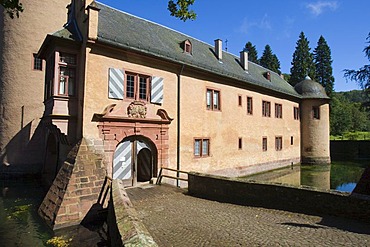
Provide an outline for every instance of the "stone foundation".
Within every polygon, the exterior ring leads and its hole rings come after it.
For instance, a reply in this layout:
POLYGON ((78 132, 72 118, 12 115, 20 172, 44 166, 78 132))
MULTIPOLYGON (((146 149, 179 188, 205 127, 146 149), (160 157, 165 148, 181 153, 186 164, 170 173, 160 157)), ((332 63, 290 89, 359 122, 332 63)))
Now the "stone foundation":
POLYGON ((263 172, 288 166, 300 163, 300 157, 295 158, 276 161, 262 163, 246 166, 234 167, 210 172, 210 174, 215 175, 231 177, 240 177, 263 172))
POLYGON ((302 157, 302 164, 313 164, 311 165, 320 164, 330 164, 331 162, 331 161, 330 157, 302 157))

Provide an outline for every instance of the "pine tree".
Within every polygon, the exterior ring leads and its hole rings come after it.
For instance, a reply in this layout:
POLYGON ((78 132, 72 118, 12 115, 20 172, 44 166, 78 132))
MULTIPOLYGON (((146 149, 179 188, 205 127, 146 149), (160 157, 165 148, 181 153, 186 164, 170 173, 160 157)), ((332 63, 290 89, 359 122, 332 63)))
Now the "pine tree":
POLYGON ((316 70, 316 81, 320 83, 325 89, 326 93, 330 98, 332 94, 334 89, 334 78, 332 74, 332 66, 331 51, 326 41, 323 36, 320 36, 317 46, 314 51, 314 58, 316 70))
MULTIPOLYGON (((355 81, 361 86, 368 97, 369 98, 370 98, 370 68, 370 64, 367 64, 357 70, 349 69, 343 70, 345 71, 344 76, 348 79, 354 81, 355 81)), ((364 51, 366 56, 370 62, 370 34, 369 32, 367 39, 367 43, 368 45, 363 49, 363 53, 364 51)), ((368 102, 364 103, 364 106, 368 108, 369 111, 370 109, 370 99, 369 99, 368 98, 368 102)))
POLYGON ((270 46, 268 45, 266 45, 262 55, 259 61, 259 64, 264 67, 273 71, 279 74, 281 73, 280 68, 280 63, 276 55, 274 54, 273 53, 270 46))
POLYGON ((290 70, 291 74, 291 76, 289 82, 293 86, 305 79, 306 76, 308 76, 313 80, 315 80, 315 65, 313 59, 313 55, 310 51, 309 44, 309 42, 302 31, 299 37, 299 39, 296 44, 297 44, 296 49, 293 55, 293 58, 291 64, 292 66, 290 70))
POLYGON ((258 64, 258 57, 256 48, 251 42, 247 42, 244 49, 243 50, 247 52, 248 52, 248 61, 254 62, 254 63, 258 64))

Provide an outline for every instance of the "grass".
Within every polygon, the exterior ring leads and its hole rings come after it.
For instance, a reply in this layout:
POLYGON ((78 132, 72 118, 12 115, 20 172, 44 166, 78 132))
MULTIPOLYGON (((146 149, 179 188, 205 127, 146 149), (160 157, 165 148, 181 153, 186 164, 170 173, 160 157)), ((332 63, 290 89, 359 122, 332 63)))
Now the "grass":
POLYGON ((370 132, 346 132, 341 135, 337 135, 335 136, 331 135, 330 138, 330 140, 370 140, 370 132))

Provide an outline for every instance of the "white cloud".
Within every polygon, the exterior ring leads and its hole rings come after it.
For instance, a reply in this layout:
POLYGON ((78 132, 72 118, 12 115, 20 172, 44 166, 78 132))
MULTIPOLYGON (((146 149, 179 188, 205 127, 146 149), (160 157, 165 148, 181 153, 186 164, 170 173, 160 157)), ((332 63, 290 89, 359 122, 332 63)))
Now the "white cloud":
POLYGON ((329 9, 333 11, 334 11, 338 8, 338 4, 337 1, 318 1, 314 3, 310 3, 306 4, 306 8, 308 8, 313 15, 318 16, 323 13, 325 9, 329 9))
POLYGON ((267 14, 266 14, 259 20, 250 22, 247 18, 244 18, 242 23, 240 26, 238 31, 245 34, 249 33, 249 32, 252 28, 256 28, 260 29, 269 30, 272 28, 271 25, 269 18, 267 14))

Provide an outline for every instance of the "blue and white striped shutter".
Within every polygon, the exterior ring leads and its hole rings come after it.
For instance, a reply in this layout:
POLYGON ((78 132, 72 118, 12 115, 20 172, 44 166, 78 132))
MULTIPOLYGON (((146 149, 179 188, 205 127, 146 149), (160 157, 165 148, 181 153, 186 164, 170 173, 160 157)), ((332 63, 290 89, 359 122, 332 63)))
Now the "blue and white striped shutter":
POLYGON ((116 99, 123 99, 124 93, 124 71, 123 69, 109 68, 109 73, 108 90, 109 90, 108 94, 109 98, 116 99))
POLYGON ((130 179, 132 176, 131 161, 132 163, 132 143, 129 141, 125 141, 127 142, 120 143, 117 147, 114 154, 113 165, 113 179, 130 179))
POLYGON ((151 86, 151 103, 158 104, 162 104, 163 102, 163 78, 154 76, 152 77, 151 86))

